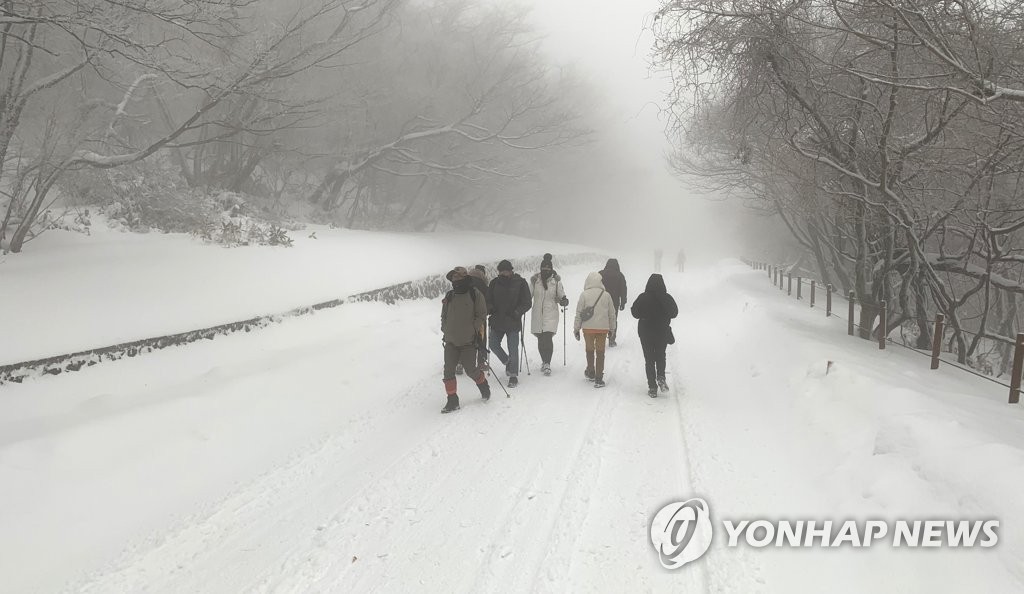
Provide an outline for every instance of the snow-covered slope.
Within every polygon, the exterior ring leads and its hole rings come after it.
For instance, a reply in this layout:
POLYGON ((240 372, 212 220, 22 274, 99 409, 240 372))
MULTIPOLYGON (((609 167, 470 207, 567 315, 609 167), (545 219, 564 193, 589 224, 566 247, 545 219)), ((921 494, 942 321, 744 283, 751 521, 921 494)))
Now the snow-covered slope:
MULTIPOLYGON (((608 388, 596 391, 583 378, 583 347, 568 336, 567 366, 562 366, 562 335, 557 336, 553 377, 540 377, 534 339, 526 337, 533 372, 507 400, 496 386, 493 401, 484 405, 462 378, 463 410, 443 417, 437 302, 357 303, 265 329, 0 389, 0 584, 15 592, 352 592, 623 591, 764 592, 1012 592, 1024 585, 1024 500, 1024 418, 990 384, 947 368, 929 372, 926 359, 847 338, 842 324, 772 291, 761 275, 732 262, 666 277, 682 308, 669 363, 671 394, 652 400, 644 394, 643 361, 633 323, 625 318, 619 346, 608 353, 608 388), (719 538, 705 558, 675 573, 662 570, 647 538, 649 516, 667 502, 696 495, 708 499, 717 517, 996 517, 1004 521, 998 548, 972 550, 810 550, 726 549, 719 538)), ((623 259, 632 294, 647 280, 643 264, 623 259)), ((574 302, 587 269, 562 270, 574 302)))
POLYGON ((30 244, 22 254, 0 256, 0 311, 7 312, 1 325, 6 339, 0 342, 0 364, 8 364, 138 339, 191 330, 282 311, 449 270, 453 266, 545 253, 575 253, 592 251, 582 246, 525 240, 513 236, 474 232, 444 233, 385 233, 332 229, 316 226, 291 234, 295 242, 292 248, 258 246, 230 249, 200 242, 182 234, 141 234, 118 232, 98 223, 91 236, 51 230, 30 244))

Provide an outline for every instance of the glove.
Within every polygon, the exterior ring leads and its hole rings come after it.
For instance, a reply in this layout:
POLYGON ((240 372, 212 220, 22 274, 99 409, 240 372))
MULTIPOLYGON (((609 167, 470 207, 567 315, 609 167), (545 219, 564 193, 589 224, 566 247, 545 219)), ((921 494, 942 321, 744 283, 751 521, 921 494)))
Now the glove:
POLYGON ((624 303, 620 305, 619 308, 620 311, 624 311, 625 307, 625 305, 624 303))
POLYGON ((563 307, 567 307, 569 305, 569 301, 567 297, 563 296, 559 302, 559 305, 563 307))
POLYGON ((575 332, 574 330, 574 336, 577 341, 580 341, 580 331, 576 330, 575 332))

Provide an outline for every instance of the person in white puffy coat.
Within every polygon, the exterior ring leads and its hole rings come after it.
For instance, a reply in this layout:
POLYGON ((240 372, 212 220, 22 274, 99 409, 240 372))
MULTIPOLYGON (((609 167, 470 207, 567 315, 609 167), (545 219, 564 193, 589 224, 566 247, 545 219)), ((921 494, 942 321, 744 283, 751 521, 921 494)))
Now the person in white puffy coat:
POLYGON ((587 278, 584 289, 578 301, 574 326, 574 336, 579 341, 582 333, 585 339, 587 361, 586 378, 594 380, 596 388, 604 387, 603 373, 604 369, 606 342, 610 332, 615 332, 617 324, 617 309, 612 298, 605 289, 600 272, 592 272, 587 278), (584 312, 592 307, 594 313, 584 321, 584 312))
POLYGON ((540 267, 540 272, 531 277, 530 286, 533 299, 533 304, 531 310, 531 332, 537 337, 538 347, 542 362, 541 370, 546 375, 550 375, 551 371, 550 363, 553 355, 553 338, 558 329, 560 308, 568 305, 568 301, 560 278, 554 270, 550 254, 545 254, 540 267))

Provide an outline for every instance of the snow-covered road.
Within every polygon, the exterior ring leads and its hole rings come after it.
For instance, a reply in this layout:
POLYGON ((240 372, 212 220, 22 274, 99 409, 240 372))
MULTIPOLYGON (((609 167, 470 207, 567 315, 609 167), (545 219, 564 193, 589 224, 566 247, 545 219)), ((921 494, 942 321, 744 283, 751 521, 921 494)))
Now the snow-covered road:
MULTIPOLYGON (((666 277, 682 309, 669 363, 670 395, 646 398, 642 359, 633 321, 624 316, 620 346, 608 352, 608 387, 597 391, 583 379, 583 347, 569 336, 568 366, 562 367, 561 334, 556 339, 554 375, 540 376, 534 340, 526 338, 533 370, 507 400, 497 386, 488 404, 462 379, 463 410, 443 417, 437 303, 357 304, 268 328, 3 389, 0 398, 0 581, 9 592, 329 592, 654 591, 718 592, 1015 591, 1023 581, 1019 490, 1024 462, 1024 420, 988 386, 945 370, 930 372, 911 354, 878 351, 847 337, 837 323, 773 292, 762 277, 732 263, 666 277), (661 569, 647 537, 649 516, 668 501, 705 496, 716 515, 727 517, 994 516, 1004 520, 1003 540, 996 550, 948 551, 725 549, 720 538, 703 560, 674 573, 661 569), (825 360, 835 360, 834 373, 824 376, 825 360)), ((586 270, 566 273, 566 290, 575 302, 586 270)), ((633 296, 646 274, 628 275, 633 296)), ((627 272, 643 266, 625 261, 627 272)))

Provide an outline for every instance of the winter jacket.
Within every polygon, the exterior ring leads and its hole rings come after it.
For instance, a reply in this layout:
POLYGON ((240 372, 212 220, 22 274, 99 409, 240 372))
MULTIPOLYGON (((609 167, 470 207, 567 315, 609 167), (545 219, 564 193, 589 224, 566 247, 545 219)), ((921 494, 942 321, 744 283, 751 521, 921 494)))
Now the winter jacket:
POLYGON ((658 274, 652 274, 647 283, 645 291, 638 296, 631 307, 631 312, 634 318, 638 319, 638 334, 642 341, 650 341, 658 343, 668 343, 670 321, 678 315, 678 307, 672 296, 668 294, 662 275, 658 274))
POLYGON ((627 285, 624 275, 621 273, 618 261, 614 258, 608 260, 604 270, 599 272, 607 292, 612 296, 614 308, 623 309, 627 303, 627 285))
POLYGON ((531 333, 538 334, 545 332, 557 333, 561 304, 566 296, 559 276, 556 272, 548 280, 546 289, 539 272, 531 277, 530 285, 532 289, 533 301, 531 319, 531 333))
POLYGON ((465 346, 474 344, 477 336, 483 331, 487 313, 485 297, 474 288, 470 288, 469 292, 463 293, 450 292, 442 302, 441 327, 444 341, 457 346, 465 346))
POLYGON ((574 331, 585 330, 616 330, 617 311, 610 293, 605 290, 600 273, 594 272, 587 276, 584 290, 581 294, 577 304, 574 326, 574 331), (590 306, 594 306, 594 314, 589 320, 583 321, 581 318, 582 310, 590 306))
POLYGON ((521 317, 531 309, 531 296, 527 281, 517 274, 513 274, 510 278, 500 275, 494 278, 489 285, 486 300, 487 309, 490 316, 490 325, 493 330, 502 332, 522 330, 521 317))

